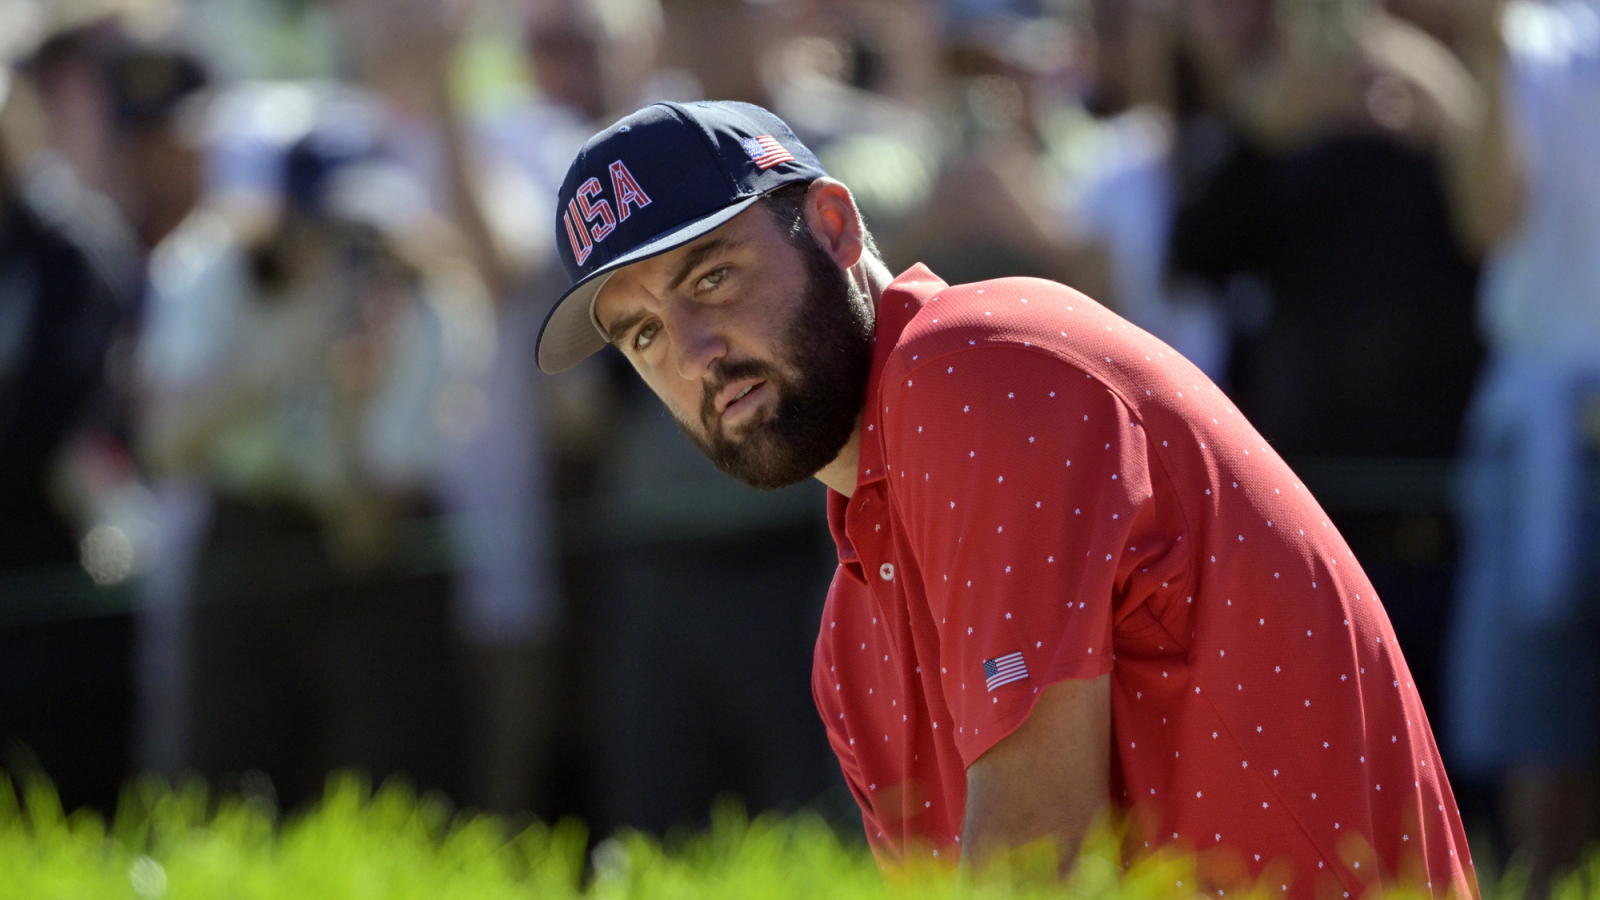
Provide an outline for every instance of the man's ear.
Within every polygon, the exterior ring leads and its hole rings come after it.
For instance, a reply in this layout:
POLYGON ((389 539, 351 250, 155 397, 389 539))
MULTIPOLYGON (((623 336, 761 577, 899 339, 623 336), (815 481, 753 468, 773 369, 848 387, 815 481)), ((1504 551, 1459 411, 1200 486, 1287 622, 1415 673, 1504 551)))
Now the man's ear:
POLYGON ((843 183, 828 177, 823 177, 811 182, 804 208, 807 225, 820 246, 843 269, 848 270, 860 261, 865 251, 863 238, 864 228, 861 216, 850 191, 843 183))

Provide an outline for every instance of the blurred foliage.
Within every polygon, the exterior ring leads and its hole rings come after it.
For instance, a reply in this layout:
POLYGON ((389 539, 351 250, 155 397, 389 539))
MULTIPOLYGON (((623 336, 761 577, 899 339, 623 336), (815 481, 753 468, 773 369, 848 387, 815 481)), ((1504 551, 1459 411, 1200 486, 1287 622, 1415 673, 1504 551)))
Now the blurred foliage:
MULTIPOLYGON (((854 898, 929 898, 1071 897, 1086 900, 1196 900, 1193 860, 1176 853, 1155 854, 1124 869, 1118 859, 1119 838, 1108 828, 1090 838, 1069 881, 1055 883, 1056 858, 1038 846, 1019 853, 975 883, 936 863, 883 874, 864 846, 843 840, 820 819, 809 815, 748 817, 732 803, 717 808, 707 831, 661 840, 630 832, 602 841, 586 859, 587 832, 579 822, 535 823, 518 831, 492 816, 452 812, 446 802, 391 783, 374 792, 356 775, 331 777, 323 802, 305 814, 278 821, 269 799, 212 796, 198 780, 171 787, 157 778, 131 783, 110 826, 92 811, 65 813, 47 780, 26 778, 19 788, 0 774, 0 896, 34 900, 231 898, 493 900, 497 898, 854 898)), ((1600 898, 1599 856, 1555 889, 1551 900, 1600 898)), ((1514 876, 1484 894, 1491 900, 1513 900, 1522 893, 1514 876)), ((1402 900, 1408 892, 1389 890, 1385 898, 1402 900)))

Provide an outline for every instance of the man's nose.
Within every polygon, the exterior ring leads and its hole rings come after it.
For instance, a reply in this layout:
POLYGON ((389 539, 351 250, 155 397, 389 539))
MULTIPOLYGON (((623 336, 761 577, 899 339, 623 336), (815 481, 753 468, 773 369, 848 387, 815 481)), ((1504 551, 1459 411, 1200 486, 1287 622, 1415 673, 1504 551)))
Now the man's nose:
POLYGON ((704 310, 691 307, 680 309, 673 324, 676 337, 673 343, 677 356, 676 365, 681 378, 701 381, 717 362, 728 354, 728 345, 716 324, 704 310))

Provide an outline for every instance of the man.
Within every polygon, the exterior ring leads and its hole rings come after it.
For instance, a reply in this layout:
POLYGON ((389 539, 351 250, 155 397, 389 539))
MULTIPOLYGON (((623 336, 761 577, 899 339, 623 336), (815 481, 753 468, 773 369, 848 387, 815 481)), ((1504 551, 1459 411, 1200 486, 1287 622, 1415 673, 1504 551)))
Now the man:
POLYGON ((1377 880, 1407 879, 1438 894, 1475 895, 1466 841, 1427 721, 1381 606, 1350 552, 1302 486, 1216 387, 1180 356, 1080 294, 1051 282, 1015 278, 951 288, 920 265, 894 279, 879 260, 846 186, 830 179, 781 121, 755 106, 654 104, 590 139, 568 174, 556 227, 573 286, 548 316, 538 347, 540 367, 556 372, 611 342, 620 348, 698 446, 724 471, 760 488, 816 477, 830 487, 828 515, 841 556, 815 652, 814 694, 875 850, 885 860, 920 851, 975 860, 1044 836, 1059 841, 1069 860, 1093 820, 1113 804, 1134 814, 1133 853, 1168 843, 1199 851, 1208 886, 1221 891, 1258 879, 1296 898, 1356 896, 1377 880))

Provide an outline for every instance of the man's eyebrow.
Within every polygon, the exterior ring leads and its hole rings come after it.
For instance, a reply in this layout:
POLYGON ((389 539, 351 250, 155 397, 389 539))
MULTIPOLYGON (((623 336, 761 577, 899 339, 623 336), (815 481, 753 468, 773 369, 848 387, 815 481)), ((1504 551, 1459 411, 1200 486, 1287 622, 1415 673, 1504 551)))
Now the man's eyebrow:
POLYGON ((741 245, 742 241, 730 240, 726 238, 718 238, 695 247, 685 255, 668 287, 669 292, 677 290, 683 281, 712 254, 721 251, 725 251, 741 245))
MULTIPOLYGON (((716 252, 729 250, 740 246, 745 242, 723 238, 717 238, 695 247, 687 253, 679 265, 667 289, 669 293, 676 290, 688 276, 708 258, 716 252)), ((610 343, 617 343, 629 330, 646 316, 646 312, 640 311, 624 317, 604 328, 605 336, 610 343)))
POLYGON ((635 325, 645 317, 646 313, 642 311, 623 317, 606 328, 605 335, 608 341, 615 344, 635 325))

